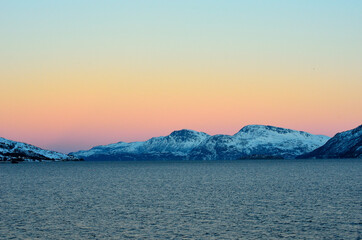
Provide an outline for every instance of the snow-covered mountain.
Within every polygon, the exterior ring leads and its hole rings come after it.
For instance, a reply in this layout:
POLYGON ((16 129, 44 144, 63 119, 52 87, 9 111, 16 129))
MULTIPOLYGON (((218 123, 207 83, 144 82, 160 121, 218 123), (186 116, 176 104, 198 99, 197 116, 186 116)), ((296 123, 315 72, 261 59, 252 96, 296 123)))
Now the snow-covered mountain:
POLYGON ((232 136, 226 135, 216 135, 211 137, 206 141, 191 151, 190 155, 190 159, 202 159, 206 160, 221 159, 258 158, 264 158, 268 157, 273 158, 294 158, 299 155, 315 149, 324 144, 330 137, 319 135, 313 135, 305 132, 271 126, 257 125, 250 125, 241 129, 239 132, 232 136))
POLYGON ((18 161, 16 162, 23 161, 75 161, 80 160, 75 157, 64 154, 57 152, 42 149, 29 144, 8 140, 4 138, 0 138, 0 161, 18 161))
POLYGON ((102 146, 98 146, 86 151, 80 151, 70 154, 80 158, 87 160, 228 160, 246 158, 257 158, 261 157, 282 158, 294 158, 299 155, 309 152, 325 144, 330 137, 319 135, 314 135, 304 132, 270 126, 258 125, 250 125, 243 128, 234 135, 217 135, 211 136, 205 133, 191 130, 186 130, 174 131, 170 135, 162 137, 156 137, 144 142, 137 142, 127 143, 123 142, 102 146))
POLYGON ((69 154, 80 158, 84 158, 86 160, 180 160, 187 159, 189 153, 197 146, 210 137, 208 134, 184 129, 185 130, 173 131, 169 136, 155 137, 143 142, 135 142, 127 143, 123 142, 102 146, 98 146, 86 151, 81 151, 69 154))
POLYGON ((360 126, 354 129, 336 134, 333 138, 332 138, 324 145, 320 147, 309 153, 300 156, 297 158, 362 158, 362 124, 360 126))

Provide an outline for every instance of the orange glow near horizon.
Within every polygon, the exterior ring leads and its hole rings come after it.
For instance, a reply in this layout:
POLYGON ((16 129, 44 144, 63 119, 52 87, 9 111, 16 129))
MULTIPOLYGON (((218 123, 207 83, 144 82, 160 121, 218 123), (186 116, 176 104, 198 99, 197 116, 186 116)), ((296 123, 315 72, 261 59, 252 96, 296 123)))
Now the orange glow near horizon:
POLYGON ((112 75, 83 72, 31 74, 34 79, 22 75, 29 81, 17 81, 2 83, 2 89, 7 89, 1 96, 1 108, 3 114, 0 121, 3 137, 25 141, 45 147, 57 147, 65 142, 69 143, 68 149, 86 148, 98 144, 107 144, 112 142, 145 140, 153 136, 168 135, 172 130, 187 128, 214 134, 233 134, 246 124, 266 124, 306 131, 316 134, 323 134, 331 136, 337 132, 357 126, 362 118, 360 94, 361 84, 357 83, 358 87, 352 86, 346 91, 347 86, 337 81, 325 80, 330 83, 326 86, 319 76, 310 76, 309 81, 300 80, 301 77, 288 77, 281 73, 272 75, 237 73, 226 75, 219 70, 211 70, 207 73, 185 73, 178 75, 167 72, 148 72, 143 74, 110 71, 112 75), (318 77, 318 82, 313 77, 318 77))

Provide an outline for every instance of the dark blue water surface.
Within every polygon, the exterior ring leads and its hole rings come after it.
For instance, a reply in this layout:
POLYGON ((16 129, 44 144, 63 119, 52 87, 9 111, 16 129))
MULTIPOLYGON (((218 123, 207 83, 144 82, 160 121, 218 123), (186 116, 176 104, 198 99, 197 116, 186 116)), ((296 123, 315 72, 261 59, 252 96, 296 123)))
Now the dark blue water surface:
POLYGON ((0 164, 0 239, 170 239, 310 239, 360 239, 362 235, 362 160, 255 160, 250 161, 174 162, 73 162, 6 164, 0 164))

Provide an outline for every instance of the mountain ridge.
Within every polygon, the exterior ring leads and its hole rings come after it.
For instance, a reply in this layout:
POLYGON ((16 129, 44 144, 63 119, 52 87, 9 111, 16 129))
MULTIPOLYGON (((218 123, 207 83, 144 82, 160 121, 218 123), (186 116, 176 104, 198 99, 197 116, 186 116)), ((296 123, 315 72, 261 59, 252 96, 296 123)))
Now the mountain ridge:
POLYGON ((311 152, 304 154, 298 157, 299 158, 358 158, 362 158, 362 125, 361 125, 353 129, 338 133, 324 144, 324 145, 316 149, 311 152))
POLYGON ((0 137, 0 161, 77 161, 83 158, 87 160, 116 160, 120 161, 133 160, 221 160, 244 159, 272 159, 315 158, 362 158, 362 125, 350 130, 338 133, 332 138, 322 135, 314 135, 307 132, 278 127, 267 125, 246 125, 233 135, 227 135, 221 134, 213 135, 189 129, 182 129, 173 131, 169 135, 151 138, 146 141, 132 142, 121 142, 105 145, 95 146, 88 150, 83 150, 67 154, 57 152, 40 148, 30 144, 10 140, 0 137))
POLYGON ((253 156, 266 155, 281 158, 294 158, 301 154, 311 151, 324 144, 330 137, 319 135, 314 135, 306 132, 266 125, 249 125, 242 128, 233 135, 210 135, 205 133, 187 129, 176 130, 165 136, 155 137, 143 142, 132 142, 128 143, 122 142, 106 145, 97 146, 90 149, 71 153, 69 154, 89 160, 191 160, 224 160, 246 158, 248 155, 253 156))
POLYGON ((20 162, 25 161, 29 162, 38 161, 77 161, 81 160, 73 156, 72 156, 54 151, 43 149, 33 145, 27 143, 19 142, 0 137, 0 162, 20 162))

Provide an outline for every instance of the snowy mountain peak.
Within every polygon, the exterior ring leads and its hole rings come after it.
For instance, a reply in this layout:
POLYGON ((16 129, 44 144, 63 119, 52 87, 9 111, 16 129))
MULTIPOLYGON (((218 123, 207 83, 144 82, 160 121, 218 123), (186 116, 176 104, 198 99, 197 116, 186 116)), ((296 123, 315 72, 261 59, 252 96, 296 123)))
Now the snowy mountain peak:
POLYGON ((270 132, 274 132, 280 134, 284 134, 296 132, 304 133, 306 132, 302 132, 294 130, 278 127, 267 125, 248 125, 244 127, 239 131, 239 132, 234 135, 237 135, 246 133, 253 134, 270 132))
POLYGON ((181 135, 190 134, 194 134, 199 132, 193 130, 187 129, 182 129, 180 130, 176 130, 174 131, 169 135, 174 136, 181 135))
POLYGON ((207 134, 202 132, 198 132, 193 130, 185 129, 181 129, 183 130, 177 130, 172 132, 169 136, 174 137, 172 138, 177 138, 182 140, 193 139, 200 137, 205 137, 210 135, 207 134))

